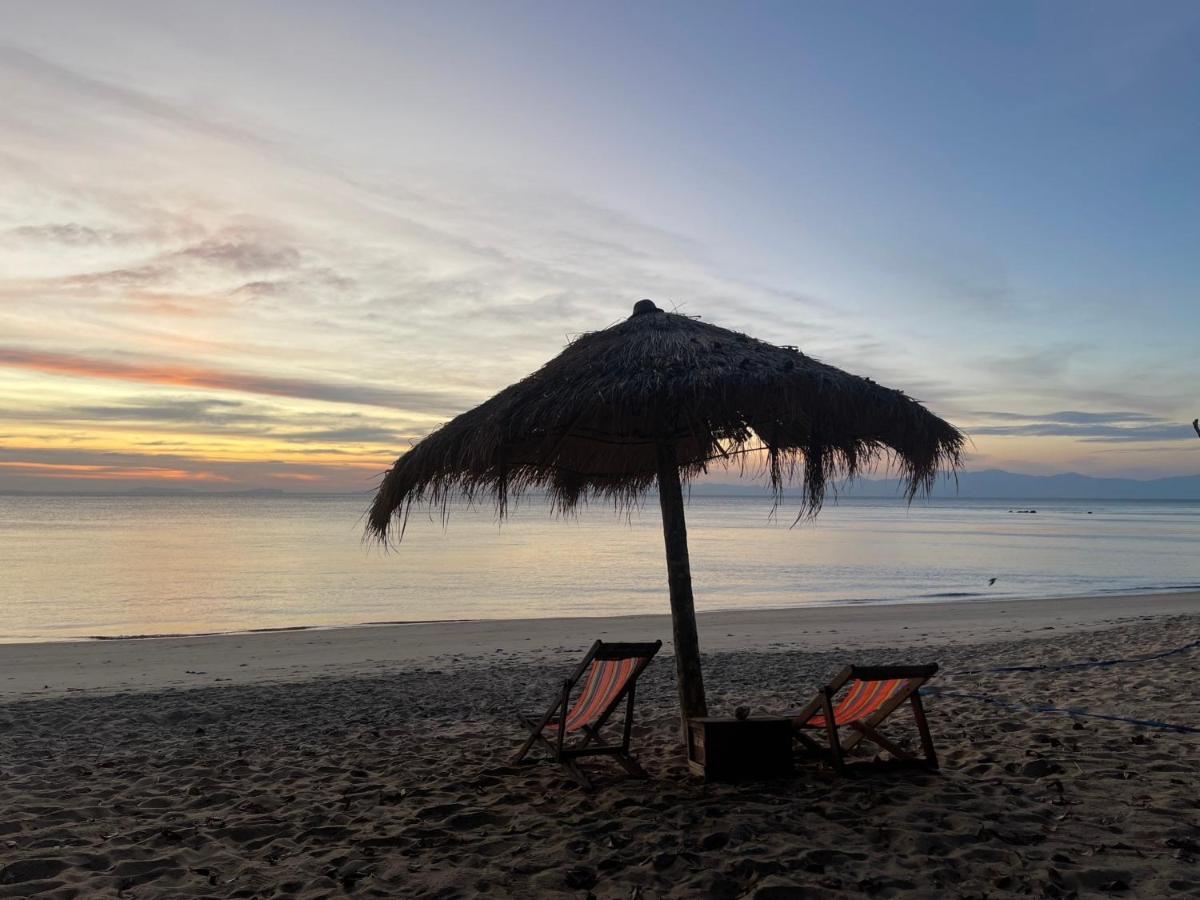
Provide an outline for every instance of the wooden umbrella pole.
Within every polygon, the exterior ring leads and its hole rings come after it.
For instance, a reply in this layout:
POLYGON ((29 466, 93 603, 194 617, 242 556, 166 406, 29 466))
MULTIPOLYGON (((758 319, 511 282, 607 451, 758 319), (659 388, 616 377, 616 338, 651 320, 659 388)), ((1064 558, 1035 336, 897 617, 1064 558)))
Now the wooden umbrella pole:
POLYGON ((663 443, 658 445, 658 478, 660 503, 662 514, 672 617, 678 691, 685 735, 687 718, 708 715, 702 674, 690 570, 683 499, 675 444, 663 443))

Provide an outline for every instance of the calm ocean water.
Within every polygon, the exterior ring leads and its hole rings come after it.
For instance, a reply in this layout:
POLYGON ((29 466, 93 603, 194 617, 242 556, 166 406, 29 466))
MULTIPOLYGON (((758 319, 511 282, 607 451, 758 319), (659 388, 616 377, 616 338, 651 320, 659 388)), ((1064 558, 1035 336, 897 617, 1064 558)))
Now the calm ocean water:
MULTIPOLYGON (((361 520, 367 497, 0 497, 0 641, 52 640, 95 636, 182 633, 441 619, 539 617, 664 612, 668 609, 660 522, 655 499, 629 519, 599 507, 584 512, 577 519, 557 520, 533 500, 500 527, 489 510, 455 509, 445 530, 438 518, 414 517, 402 546, 389 554, 363 543, 361 520)), ((937 501, 906 506, 902 501, 844 500, 794 528, 786 507, 772 521, 769 502, 759 497, 694 497, 688 507, 689 531, 697 607, 705 610, 870 602, 974 601, 1200 587, 1200 502, 937 501)))

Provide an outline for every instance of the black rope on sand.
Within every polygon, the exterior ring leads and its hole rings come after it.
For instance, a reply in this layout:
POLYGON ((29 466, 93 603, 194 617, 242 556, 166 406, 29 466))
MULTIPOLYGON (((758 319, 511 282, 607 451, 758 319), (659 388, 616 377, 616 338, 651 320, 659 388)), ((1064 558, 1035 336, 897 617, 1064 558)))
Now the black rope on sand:
POLYGON ((1062 708, 1043 705, 1021 704, 997 699, 986 695, 944 690, 934 686, 921 687, 921 693, 943 697, 972 699, 1009 709, 1033 712, 1065 714, 1075 718, 1090 718, 1128 723, 1143 728, 1152 728, 1190 734, 1200 734, 1200 728, 1190 726, 1097 713, 1092 713, 1076 708, 1062 708))
MULTIPOLYGON (((936 686, 926 686, 921 689, 922 693, 953 698, 971 699, 1010 709, 1033 712, 1064 714, 1076 718, 1090 718, 1122 722, 1145 728, 1153 728, 1191 734, 1200 734, 1200 728, 1190 726, 1097 713, 1091 713, 1078 708, 1061 708, 1052 706, 1023 704, 1001 700, 982 694, 948 691, 936 686)), ((1200 639, 1176 648, 1147 656, 1067 663, 1007 666, 947 673, 947 675, 971 675, 1001 673, 1058 671, 1108 667, 1121 664, 1149 662, 1181 654, 1200 647, 1200 639)))
POLYGON ((1147 662, 1165 658, 1187 652, 1200 646, 1200 639, 1183 646, 1160 653, 1142 657, 1122 658, 1106 660, 1077 662, 1060 664, 1047 664, 1008 666, 946 673, 956 675, 967 675, 999 673, 1054 671, 1088 668, 1105 667, 1121 664, 1147 662))

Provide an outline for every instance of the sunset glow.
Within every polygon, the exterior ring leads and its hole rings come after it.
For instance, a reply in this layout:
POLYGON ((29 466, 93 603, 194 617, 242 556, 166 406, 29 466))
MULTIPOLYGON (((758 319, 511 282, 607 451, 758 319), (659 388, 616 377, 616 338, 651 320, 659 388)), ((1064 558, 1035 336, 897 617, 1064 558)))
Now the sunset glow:
POLYGON ((0 221, 0 491, 193 484, 199 488, 366 492, 409 443, 540 365, 579 332, 613 324, 641 297, 805 352, 913 394, 972 436, 968 467, 1152 477, 1197 471, 1195 371, 1197 231, 1195 11, 1184 6, 1134 26, 1120 6, 1095 15, 1047 4, 998 26, 950 6, 933 43, 895 8, 868 35, 838 9, 779 7, 772 26, 715 5, 698 14, 689 42, 672 43, 668 8, 601 10, 482 7, 470 18, 443 9, 372 7, 346 19, 313 4, 269 4, 240 12, 236 40, 199 6, 164 18, 142 3, 78 4, 69 17, 36 4, 11 3, 0 65, 4 94, 0 221), (593 37, 576 55, 565 50, 579 29, 593 37))

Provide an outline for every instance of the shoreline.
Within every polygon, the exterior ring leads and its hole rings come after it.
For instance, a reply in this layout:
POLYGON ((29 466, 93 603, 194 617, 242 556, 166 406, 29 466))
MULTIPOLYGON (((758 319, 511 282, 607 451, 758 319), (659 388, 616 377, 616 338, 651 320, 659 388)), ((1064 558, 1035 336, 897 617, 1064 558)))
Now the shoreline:
MULTIPOLYGON (((406 669, 457 668, 485 662, 561 662, 581 653, 593 640, 664 640, 664 653, 671 653, 671 617, 667 613, 629 616, 543 619, 473 620, 308 628, 188 636, 0 644, 0 702, 83 694, 92 695, 387 674, 406 669)), ((871 604, 703 612, 697 614, 703 653, 736 651, 856 651, 881 648, 901 650, 922 646, 1006 641, 1065 632, 1089 631, 1137 621, 1200 615, 1200 591, 1029 600, 871 604)))
MULTIPOLYGON (((369 628, 404 627, 451 624, 498 624, 549 621, 584 621, 616 619, 656 618, 666 614, 654 613, 631 613, 617 616, 602 615, 496 618, 456 618, 372 621, 305 625, 283 625, 211 631, 82 635, 74 636, 12 639, 0 637, 0 647, 48 645, 225 637, 294 632, 314 632, 369 628)), ((1096 594, 1081 594, 990 597, 979 593, 951 593, 904 599, 854 599, 789 606, 735 607, 697 611, 697 616, 779 613, 807 610, 890 607, 923 607, 931 605, 970 604, 1058 603, 1073 601, 1136 600, 1151 597, 1184 595, 1200 597, 1200 584, 1157 588, 1139 588, 1126 591, 1118 590, 1096 594)))

